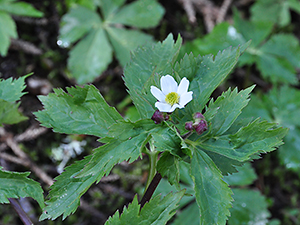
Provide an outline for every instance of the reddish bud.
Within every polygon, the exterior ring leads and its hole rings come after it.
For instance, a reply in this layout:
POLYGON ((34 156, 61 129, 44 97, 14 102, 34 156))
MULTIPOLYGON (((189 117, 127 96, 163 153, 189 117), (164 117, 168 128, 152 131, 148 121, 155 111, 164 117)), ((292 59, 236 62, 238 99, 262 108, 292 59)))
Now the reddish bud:
POLYGON ((164 116, 163 113, 158 110, 156 110, 151 118, 155 123, 155 124, 159 124, 160 123, 164 120, 164 116))
POLYGON ((194 119, 195 120, 200 119, 204 119, 204 117, 202 113, 198 112, 196 112, 193 117, 194 119))
POLYGON ((194 128, 196 132, 200 135, 208 129, 207 124, 208 123, 204 120, 200 120, 199 123, 193 125, 194 128))
POLYGON ((191 131, 195 128, 193 128, 193 123, 191 120, 190 122, 186 122, 185 125, 185 129, 191 131))

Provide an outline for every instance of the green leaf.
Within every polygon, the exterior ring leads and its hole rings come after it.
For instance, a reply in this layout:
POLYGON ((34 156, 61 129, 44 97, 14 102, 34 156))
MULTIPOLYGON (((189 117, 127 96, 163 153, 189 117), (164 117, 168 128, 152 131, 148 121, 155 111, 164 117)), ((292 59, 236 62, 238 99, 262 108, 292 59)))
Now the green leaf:
POLYGON ((171 193, 166 196, 161 200, 159 195, 155 197, 144 205, 144 206, 140 211, 140 206, 138 203, 137 196, 135 196, 134 201, 127 207, 129 208, 124 208, 123 212, 120 217, 119 211, 116 212, 112 218, 111 216, 105 224, 108 225, 114 225, 118 224, 119 225, 126 224, 130 221, 131 224, 148 225, 152 225, 157 224, 161 225, 166 224, 169 220, 175 213, 178 206, 178 203, 184 194, 184 190, 176 193, 171 193))
POLYGON ((200 213, 200 224, 226 224, 227 217, 230 215, 229 210, 232 201, 231 194, 232 194, 231 190, 228 186, 222 179, 221 173, 216 166, 212 160, 203 152, 203 151, 195 150, 193 156, 191 163, 191 175, 193 179, 195 186, 194 185, 196 201, 199 207, 200 213))
POLYGON ((55 89, 55 93, 52 93, 47 96, 39 96, 40 101, 44 104, 44 110, 34 113, 43 126, 51 128, 56 132, 71 134, 87 134, 94 135, 99 137, 106 136, 109 127, 119 120, 123 120, 120 114, 113 108, 108 105, 100 93, 93 85, 82 87, 77 87, 67 88, 68 93, 67 93, 60 89, 55 89))
POLYGON ((292 2, 288 0, 261 0, 256 2, 255 3, 250 9, 251 13, 251 20, 256 21, 268 21, 274 23, 276 23, 281 26, 285 26, 287 25, 291 22, 291 18, 289 10, 290 6, 289 2, 292 2))
POLYGON ((56 178, 54 184, 50 187, 51 189, 48 196, 49 200, 46 202, 46 206, 43 210, 43 214, 38 218, 41 220, 47 219, 51 219, 55 220, 58 216, 63 215, 63 220, 70 214, 75 212, 80 203, 80 198, 87 190, 96 180, 96 178, 92 176, 77 178, 76 176, 84 167, 91 159, 91 155, 82 160, 77 162, 66 168, 64 172, 56 178))
POLYGON ((230 209, 231 216, 228 221, 228 225, 253 224, 267 224, 270 213, 267 208, 268 208, 268 204, 265 197, 260 194, 259 192, 254 190, 240 189, 236 188, 232 190, 234 194, 233 196, 234 200, 232 209, 230 209))
POLYGON ((15 172, 11 172, 2 170, 2 167, 0 167, 0 203, 9 203, 8 198, 14 198, 31 197, 36 200, 39 204, 42 209, 44 207, 44 203, 43 190, 38 182, 28 178, 30 174, 30 172, 21 173, 15 172))
POLYGON ((249 162, 246 162, 242 167, 238 167, 238 172, 234 174, 230 174, 227 176, 225 176, 223 180, 231 186, 244 185, 249 185, 253 183, 253 181, 257 179, 257 176, 254 170, 249 162))
MULTIPOLYGON (((190 113, 191 116, 195 112, 201 112, 205 105, 208 101, 211 94, 221 83, 228 75, 233 68, 236 64, 241 53, 240 51, 240 47, 235 48, 229 48, 219 53, 214 57, 211 55, 204 56, 200 65, 200 67, 195 78, 191 81, 190 88, 193 92, 193 100, 185 107, 190 113)), ((246 46, 247 46, 251 43, 247 43, 246 46)))
MULTIPOLYGON (((109 172, 114 165, 125 160, 129 160, 129 162, 132 162, 138 158, 141 154, 143 149, 149 140, 150 138, 149 133, 153 133, 157 132, 160 128, 151 120, 140 120, 135 123, 129 122, 121 122, 117 123, 110 128, 107 138, 101 139, 101 142, 108 143, 102 147, 98 148, 94 153, 91 161, 78 176, 84 176, 99 174, 99 170, 104 171, 103 174, 109 172)), ((99 179, 103 176, 101 172, 99 179)))
POLYGON ((8 49, 10 45, 10 38, 17 38, 17 32, 15 23, 13 20, 7 13, 0 11, 0 54, 4 57, 6 56, 8 49))
POLYGON ((80 198, 94 182, 99 181, 105 175, 109 174, 114 165, 125 160, 132 162, 141 156, 141 151, 149 140, 148 134, 152 129, 154 133, 157 127, 152 120, 143 120, 135 123, 125 122, 121 122, 111 127, 110 130, 109 137, 100 140, 107 143, 94 150, 93 154, 67 168, 61 175, 56 178, 56 182, 51 186, 51 190, 48 198, 50 199, 46 202, 47 206, 44 210, 46 212, 41 216, 41 220, 48 218, 56 219, 59 216, 63 214, 63 219, 75 211, 79 205, 80 198))
POLYGON ((173 155, 172 155, 168 152, 164 152, 159 159, 159 160, 157 164, 157 171, 163 176, 161 177, 166 177, 171 185, 175 184, 175 185, 179 187, 179 180, 180 176, 179 165, 179 158, 173 155))
POLYGON ((17 104, 0 99, 0 126, 2 126, 2 124, 15 124, 28 119, 28 118, 22 115, 23 114, 19 112, 18 108, 20 104, 20 103, 17 104))
POLYGON ((249 104, 241 115, 241 117, 247 117, 251 116, 260 117, 271 121, 279 124, 282 126, 289 128, 289 132, 283 139, 285 143, 284 145, 280 147, 278 152, 280 160, 286 167, 295 171, 298 171, 300 167, 300 158, 299 149, 300 137, 299 139, 300 131, 300 123, 299 119, 300 109, 300 104, 299 100, 300 96, 300 91, 294 88, 287 86, 282 86, 280 89, 274 88, 268 93, 261 96, 257 94, 253 96, 249 104))
POLYGON ((194 202, 189 205, 183 210, 179 213, 178 214, 172 224, 173 225, 181 225, 185 224, 192 225, 199 225, 200 223, 200 217, 199 208, 196 202, 194 202))
POLYGON ((149 28, 157 26, 162 17, 164 13, 164 9, 157 1, 153 0, 139 0, 128 4, 123 7, 114 15, 107 21, 110 23, 118 23, 139 28, 149 28))
POLYGON ((160 76, 168 74, 172 74, 172 67, 177 57, 181 44, 182 39, 181 39, 180 35, 176 43, 174 43, 172 34, 171 36, 170 34, 164 42, 153 45, 148 45, 139 48, 132 53, 132 59, 130 63, 128 63, 124 70, 124 77, 125 83, 129 91, 128 91, 136 107, 142 118, 151 118, 155 110, 154 105, 156 100, 154 96, 150 93, 150 86, 153 85, 158 86, 159 82, 160 76))
POLYGON ((245 156, 248 157, 253 154, 258 154, 262 152, 266 153, 275 150, 275 148, 283 144, 282 139, 288 132, 288 128, 277 127, 277 124, 273 123, 269 123, 266 121, 260 121, 257 119, 251 123, 247 126, 242 128, 236 133, 234 135, 230 135, 230 142, 232 146, 234 146, 236 152, 240 153, 245 156))
POLYGON ((98 27, 101 23, 101 19, 98 15, 98 14, 93 11, 86 8, 87 7, 75 6, 66 14, 62 17, 61 27, 59 33, 59 39, 58 43, 63 46, 67 47, 72 43, 76 42, 77 41, 89 32, 92 28, 96 26, 98 27))
POLYGON ((22 16, 38 17, 42 17, 43 15, 43 13, 37 10, 31 5, 27 3, 23 2, 5 1, 1 1, 0 4, 0 11, 3 11, 12 14, 22 16))
POLYGON ((105 32, 101 27, 97 29, 92 29, 84 39, 83 39, 71 50, 69 59, 68 60, 68 67, 71 71, 72 75, 76 80, 78 84, 83 84, 89 82, 91 82, 103 72, 107 67, 112 60, 112 49, 108 41, 105 32))
POLYGON ((195 76, 199 68, 199 66, 202 60, 202 57, 199 55, 198 57, 194 57, 193 53, 188 54, 190 55, 186 54, 184 55, 183 59, 180 60, 180 62, 176 62, 175 67, 174 65, 175 74, 179 76, 181 79, 185 77, 189 80, 192 80, 195 76))
POLYGON ((110 17, 113 17, 118 10, 126 1, 127 0, 114 0, 108 1, 102 0, 101 3, 101 11, 105 19, 109 21, 110 17))
POLYGON ((27 92, 22 92, 25 88, 25 79, 30 75, 27 75, 13 80, 12 77, 9 78, 5 80, 1 79, 0 80, 0 99, 10 102, 14 102, 20 100, 20 98, 27 92))
POLYGON ((249 98, 248 98, 250 93, 254 88, 256 86, 253 86, 241 91, 238 93, 236 87, 232 92, 229 87, 229 91, 224 92, 214 103, 212 99, 209 104, 208 109, 204 115, 206 118, 206 114, 212 112, 216 111, 213 118, 209 121, 208 121, 211 125, 210 130, 210 134, 216 136, 221 135, 227 131, 236 119, 240 114, 242 109, 248 104, 249 98))
POLYGON ((228 158, 242 162, 258 157, 260 153, 264 153, 272 151, 277 147, 283 144, 282 139, 287 133, 288 129, 284 128, 277 128, 275 123, 269 123, 266 121, 260 121, 257 119, 245 127, 242 127, 238 132, 232 135, 225 135, 208 139, 208 140, 198 143, 198 148, 213 152, 224 156, 228 158))
POLYGON ((139 46, 141 46, 147 43, 153 43, 153 37, 147 34, 141 32, 137 30, 130 30, 121 28, 107 27, 106 26, 106 31, 107 31, 109 36, 108 36, 114 48, 115 52, 117 58, 123 67, 124 65, 130 61, 131 56, 130 51, 134 50, 135 49, 139 46))

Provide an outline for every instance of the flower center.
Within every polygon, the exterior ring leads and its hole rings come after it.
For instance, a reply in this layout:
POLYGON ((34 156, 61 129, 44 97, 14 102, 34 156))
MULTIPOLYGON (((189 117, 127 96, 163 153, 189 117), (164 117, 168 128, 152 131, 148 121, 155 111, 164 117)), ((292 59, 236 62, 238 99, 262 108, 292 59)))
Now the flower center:
POLYGON ((180 96, 175 92, 171 92, 167 94, 165 100, 166 102, 172 106, 177 103, 179 103, 180 96))

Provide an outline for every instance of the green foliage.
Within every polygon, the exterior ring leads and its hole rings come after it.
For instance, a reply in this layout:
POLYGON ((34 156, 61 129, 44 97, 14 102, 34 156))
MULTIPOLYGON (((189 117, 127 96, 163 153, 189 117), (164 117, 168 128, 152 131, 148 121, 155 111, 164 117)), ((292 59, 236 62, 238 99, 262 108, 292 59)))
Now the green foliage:
POLYGON ((252 17, 250 18, 254 21, 266 21, 278 24, 280 26, 285 26, 290 24, 291 20, 290 10, 293 10, 299 13, 300 13, 300 5, 299 1, 295 0, 259 0, 261 1, 256 1, 254 5, 251 7, 251 11, 252 17))
POLYGON ((144 207, 140 211, 140 207, 138 204, 137 196, 135 196, 134 201, 127 207, 129 208, 124 208, 124 210, 120 217, 118 210, 114 216, 109 218, 109 220, 104 224, 109 225, 115 225, 128 224, 129 220, 133 224, 148 225, 152 225, 157 224, 162 225, 167 223, 170 218, 174 215, 176 211, 175 211, 178 206, 177 204, 180 200, 184 194, 185 190, 175 193, 170 193, 161 200, 159 195, 152 199, 150 202, 146 203, 144 207))
POLYGON ((129 26, 139 28, 149 28, 154 27, 158 24, 164 13, 164 9, 154 0, 139 0, 123 6, 124 1, 101 1, 102 18, 96 11, 96 4, 91 3, 82 5, 74 5, 68 13, 63 16, 58 43, 63 47, 67 47, 71 44, 78 42, 72 49, 68 61, 68 67, 71 73, 71 77, 75 78, 77 83, 81 84, 91 82, 104 71, 113 59, 113 50, 116 57, 123 67, 130 59, 130 52, 138 46, 145 44, 146 42, 153 43, 152 37, 138 30, 130 29, 125 29, 124 26, 129 26))
POLYGON ((122 118, 118 112, 107 104, 102 96, 94 86, 90 85, 82 88, 77 86, 78 87, 67 88, 68 94, 61 89, 56 89, 54 93, 49 94, 49 96, 38 96, 46 109, 43 111, 34 113, 43 126, 48 127, 52 127, 54 131, 69 134, 88 134, 101 137, 106 135, 108 131, 108 128, 122 118))
POLYGON ((234 203, 233 207, 230 211, 231 215, 230 219, 228 222, 229 225, 252 224, 267 224, 270 214, 267 208, 268 206, 265 197, 261 195, 258 191, 245 189, 233 188, 232 190, 234 195, 233 196, 235 202, 234 203))
POLYGON ((219 50, 227 47, 245 43, 247 40, 252 39, 252 45, 248 48, 240 59, 239 66, 256 64, 263 77, 274 83, 282 82, 283 83, 297 84, 298 82, 295 73, 300 64, 300 47, 298 39, 293 34, 278 34, 272 35, 269 39, 272 29, 272 23, 261 21, 248 21, 241 19, 236 11, 234 18, 234 25, 231 25, 226 22, 217 25, 211 33, 207 35, 202 39, 196 39, 190 43, 187 44, 185 51, 191 51, 195 54, 200 54, 217 53, 219 50))
POLYGON ((29 4, 24 2, 15 2, 15 0, 1 0, 0 3, 0 52, 1 56, 6 56, 10 43, 10 38, 17 38, 18 36, 15 23, 11 17, 10 14, 22 16, 38 17, 42 17, 43 15, 44 14, 34 8, 29 4))
POLYGON ((44 202, 43 191, 39 183, 33 180, 28 178, 30 172, 21 173, 15 172, 11 172, 2 170, 2 167, 0 167, 0 203, 9 203, 8 198, 14 198, 31 197, 36 200, 39 204, 41 208, 44 208, 44 202))
POLYGON ((216 166, 210 157, 200 150, 196 150, 193 155, 191 163, 191 176, 194 182, 195 196, 197 203, 199 207, 200 215, 200 224, 224 224, 230 214, 229 212, 230 204, 232 200, 231 196, 232 192, 226 183, 222 179, 222 174, 216 166))
MULTIPOLYGON (((181 37, 175 43, 171 34, 164 42, 153 45, 148 44, 132 53, 132 60, 126 67, 124 73, 124 79, 130 95, 142 119, 133 122, 123 120, 119 114, 105 102, 94 86, 89 85, 82 88, 77 87, 68 89, 68 94, 61 90, 57 89, 54 94, 40 98, 44 105, 45 109, 35 114, 44 126, 51 127, 58 132, 95 135, 101 137, 100 141, 105 144, 95 150, 93 154, 67 168, 56 180, 51 189, 48 202, 41 219, 50 218, 54 219, 63 214, 63 218, 74 212, 78 206, 80 197, 85 193, 92 183, 99 181, 103 176, 109 174, 114 165, 125 160, 132 162, 145 153, 151 156, 150 160, 162 153, 158 164, 152 165, 151 172, 156 169, 180 190, 181 185, 178 181, 184 176, 186 181, 191 183, 199 211, 198 218, 201 224, 225 224, 228 216, 232 201, 231 190, 223 180, 223 175, 234 172, 236 166, 240 166, 247 161, 258 158, 260 153, 272 151, 282 144, 282 139, 286 133, 287 129, 277 127, 274 123, 256 120, 236 120, 248 102, 248 97, 254 86, 238 92, 237 89, 230 89, 214 101, 210 100, 210 96, 217 87, 228 75, 249 43, 235 48, 229 48, 221 52, 215 57, 211 56, 195 57, 191 54, 184 57, 180 62, 176 62, 181 45, 181 37), (156 125, 150 118, 155 111, 154 105, 156 100, 149 90, 152 85, 159 87, 161 75, 171 74, 179 82, 184 75, 185 70, 190 81, 189 91, 193 91, 193 100, 183 109, 179 109, 170 115, 170 120, 156 125), (209 129, 200 136, 195 133, 189 134, 184 128, 184 124, 193 117, 194 112, 203 111, 207 119, 209 129), (182 167, 187 168, 182 171, 182 167)), ((151 202, 143 208, 139 215, 139 207, 136 199, 119 219, 119 212, 109 220, 111 224, 122 223, 130 218, 138 219, 143 218, 143 210, 153 212, 153 218, 147 212, 147 223, 166 223, 179 199, 167 203, 175 194, 165 198, 162 205, 158 204, 159 199, 155 198, 151 201, 157 206, 153 208, 151 202), (155 219, 163 218, 160 222, 155 219), (167 214, 162 213, 163 209, 167 214)))
POLYGON ((244 117, 251 116, 255 117, 259 116, 289 128, 289 131, 287 135, 284 139, 285 145, 281 147, 278 152, 281 161, 286 167, 295 171, 299 173, 300 165, 300 156, 299 152, 300 134, 300 123, 299 119, 300 109, 300 104, 299 100, 300 96, 300 91, 297 90, 288 86, 283 86, 280 88, 274 88, 268 93, 264 95, 254 95, 252 100, 250 101, 249 106, 245 108, 245 112, 244 117))
POLYGON ((21 97, 25 94, 25 92, 21 92, 25 89, 25 81, 24 83, 25 78, 29 76, 29 75, 14 80, 11 78, 5 79, 7 80, 0 79, 0 127, 4 124, 13 124, 18 123, 27 119, 27 117, 23 116, 18 110, 20 103, 16 103, 16 101, 19 101, 21 97))

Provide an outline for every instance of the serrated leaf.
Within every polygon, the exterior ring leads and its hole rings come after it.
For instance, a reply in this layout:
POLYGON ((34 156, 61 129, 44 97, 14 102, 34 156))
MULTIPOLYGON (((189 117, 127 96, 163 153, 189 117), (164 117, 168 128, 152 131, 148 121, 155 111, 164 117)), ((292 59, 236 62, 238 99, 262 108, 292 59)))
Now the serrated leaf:
POLYGON ((144 205, 144 206, 140 211, 140 205, 138 205, 138 200, 136 195, 133 201, 128 207, 129 208, 124 208, 123 212, 120 217, 119 211, 116 212, 114 216, 109 218, 109 220, 104 224, 109 225, 115 225, 128 224, 129 220, 131 224, 148 225, 155 225, 153 224, 161 225, 166 224, 169 220, 175 213, 178 206, 177 204, 180 200, 184 194, 185 190, 175 193, 171 193, 165 196, 161 201, 160 196, 156 196, 144 205))
POLYGON ((1 79, 0 80, 0 99, 4 100, 8 102, 14 102, 20 100, 20 98, 27 92, 22 92, 25 88, 25 82, 24 80, 30 75, 27 75, 13 80, 12 77, 9 78, 5 80, 1 79))
POLYGON ((127 29, 110 27, 106 27, 106 31, 108 32, 109 38, 111 43, 114 48, 117 59, 118 59, 122 66, 125 66, 126 63, 128 63, 131 57, 130 51, 131 51, 135 49, 139 46, 141 46, 147 43, 153 43, 153 37, 137 30, 131 30, 127 29))
POLYGON ((20 104, 18 102, 17 104, 5 101, 5 100, 0 99, 0 127, 4 124, 15 124, 28 119, 28 118, 22 115, 23 114, 19 112, 18 108, 20 104))
POLYGON ((277 127, 277 124, 273 123, 269 123, 266 121, 260 121, 257 119, 251 123, 247 126, 242 128, 235 134, 230 136, 230 140, 231 144, 236 150, 236 151, 244 154, 250 156, 249 154, 265 152, 269 152, 275 150, 275 148, 283 144, 282 139, 288 132, 288 128, 277 127))
POLYGON ((181 79, 185 77, 189 80, 192 80, 195 76, 200 64, 202 60, 202 57, 199 55, 198 57, 194 57, 193 53, 188 54, 190 55, 185 54, 183 58, 178 62, 177 61, 174 67, 175 73, 175 74, 179 76, 181 79))
POLYGON ((209 156, 202 151, 196 150, 195 149, 191 163, 191 175, 193 179, 194 183, 194 187, 196 200, 199 207, 200 213, 200 224, 226 224, 227 217, 230 215, 229 210, 231 206, 232 197, 231 196, 232 193, 230 188, 228 186, 222 179, 221 173, 216 166, 209 156))
POLYGON ((6 1, 1 1, 0 4, 0 11, 3 11, 12 14, 22 16, 38 17, 42 17, 43 15, 43 13, 35 9, 32 5, 25 2, 6 1))
POLYGON ((299 170, 300 161, 299 152, 300 151, 299 146, 300 141, 299 137, 300 131, 300 123, 299 119, 300 109, 300 104, 299 100, 300 96, 300 91, 294 88, 288 86, 284 86, 279 89, 274 88, 268 93, 264 95, 260 96, 258 94, 253 96, 249 104, 241 115, 241 117, 248 117, 252 115, 256 117, 261 117, 261 118, 270 120, 283 126, 289 128, 289 133, 283 138, 285 144, 279 148, 278 152, 280 161, 288 168, 297 171, 299 170))
POLYGON ((84 39, 83 39, 71 50, 69 59, 68 60, 68 67, 72 74, 71 74, 76 80, 78 84, 83 84, 89 82, 91 82, 104 71, 112 60, 112 49, 108 41, 105 33, 102 28, 95 28, 90 31, 84 39))
POLYGON ((117 122, 119 120, 123 120, 120 114, 113 108, 108 105, 100 93, 93 85, 90 85, 83 88, 79 87, 66 88, 69 94, 57 88, 54 93, 52 93, 47 96, 40 96, 39 98, 44 106, 44 110, 34 113, 43 126, 51 128, 56 132, 71 134, 89 134, 101 137, 106 135, 110 126, 117 122))
POLYGON ((181 39, 180 35, 176 43, 174 43, 172 34, 171 36, 170 34, 164 42, 153 45, 147 45, 138 49, 132 53, 132 59, 130 63, 128 63, 124 70, 124 80, 126 85, 129 90, 129 93, 136 107, 142 118, 151 118, 155 110, 154 104, 156 100, 150 92, 150 86, 153 85, 158 86, 155 82, 159 82, 159 76, 155 76, 158 79, 154 80, 155 73, 161 75, 172 74, 172 67, 177 57, 181 44, 182 39, 181 39))
MULTIPOLYGON (((84 160, 77 162, 71 166, 67 167, 65 171, 61 175, 56 178, 56 182, 51 186, 51 190, 49 196, 49 200, 46 202, 47 206, 44 210, 46 212, 41 216, 41 220, 48 218, 56 219, 59 216, 63 214, 63 219, 72 213, 74 213, 79 205, 80 198, 94 182, 99 181, 104 175, 109 173, 116 164, 125 160, 129 160, 133 161, 141 155, 141 148, 147 143, 144 143, 147 138, 147 132, 141 133, 142 129, 138 125, 124 122, 124 123, 117 124, 120 126, 112 126, 111 134, 117 136, 103 139, 107 143, 94 150, 93 155, 87 156, 84 160)), ((151 126, 149 121, 143 126, 151 126)), ((138 122, 140 125, 142 122, 138 122)))
POLYGON ((103 175, 108 173, 114 165, 125 160, 129 160, 129 162, 132 162, 138 158, 141 154, 143 149, 150 138, 149 133, 153 132, 153 133, 157 132, 160 128, 154 124, 152 120, 140 120, 135 123, 127 122, 120 122, 112 126, 109 130, 108 137, 104 139, 101 139, 101 141, 107 144, 95 150, 92 160, 87 164, 82 172, 78 176, 82 177, 92 175, 99 178, 99 181, 103 175), (95 175, 99 173, 100 170, 100 175, 95 175))
MULTIPOLYGON (((211 94, 221 83, 228 75, 233 68, 236 64, 239 57, 241 53, 240 50, 240 46, 235 48, 229 48, 219 53, 214 57, 211 55, 204 56, 200 65, 200 67, 195 78, 191 82, 190 86, 190 90, 193 91, 193 100, 185 108, 190 112, 191 116, 194 112, 201 112, 205 105, 208 101, 211 94)), ((250 43, 245 44, 249 45, 250 43)))
POLYGON ((117 13, 109 18, 108 22, 111 23, 118 23, 139 28, 149 28, 157 26, 162 17, 164 13, 164 9, 157 1, 153 0, 139 0, 137 1, 136 1, 126 5, 120 9, 117 13))
POLYGON ((240 114, 242 109, 248 104, 249 98, 248 99, 250 92, 254 89, 255 85, 244 90, 237 92, 237 87, 232 91, 230 89, 222 94, 215 102, 211 101, 206 112, 204 116, 211 111, 216 111, 212 119, 208 121, 211 125, 210 130, 210 134, 217 136, 221 135, 227 131, 237 118, 240 114))
POLYGON ((98 14, 93 11, 86 8, 87 7, 75 6, 66 14, 62 17, 61 27, 59 33, 59 38, 57 38, 61 41, 61 45, 64 46, 68 47, 71 43, 73 43, 77 41, 91 30, 93 27, 98 26, 101 24, 101 19, 98 15, 98 14))
POLYGON ((283 144, 282 139, 287 133, 288 129, 284 128, 277 128, 276 124, 265 121, 260 121, 257 119, 245 127, 243 127, 236 133, 232 135, 225 135, 209 139, 198 143, 198 148, 213 152, 224 156, 228 158, 242 162, 249 160, 253 157, 257 157, 260 153, 264 152, 264 153, 272 151, 277 147, 283 144))
POLYGON ((51 189, 48 196, 49 201, 46 201, 46 206, 43 210, 43 214, 39 218, 40 220, 49 219, 55 219, 61 215, 63 215, 63 220, 70 214, 75 212, 80 203, 80 198, 87 190, 96 180, 96 178, 91 176, 84 177, 78 178, 76 176, 84 167, 91 159, 91 155, 82 160, 77 162, 66 168, 64 172, 56 178, 54 184, 50 187, 51 189))
POLYGON ((6 171, 2 170, 2 167, 0 167, 0 203, 9 203, 8 198, 14 198, 31 197, 36 200, 39 204, 42 209, 44 207, 44 203, 43 190, 38 182, 28 178, 30 174, 30 172, 21 173, 15 172, 6 171))
POLYGON ((233 204, 233 208, 230 209, 231 217, 229 217, 228 222, 229 225, 252 224, 267 224, 270 213, 267 208, 268 208, 268 204, 266 198, 259 193, 258 191, 252 190, 234 188, 232 190, 234 194, 233 196, 234 200, 233 204))
POLYGON ((8 49, 10 45, 10 38, 17 38, 17 32, 15 23, 11 17, 7 13, 0 11, 0 53, 3 57, 5 57, 7 53, 8 49))
POLYGON ((238 172, 233 174, 229 174, 229 175, 224 177, 223 180, 231 186, 235 186, 240 185, 240 186, 249 185, 253 183, 253 181, 257 179, 257 176, 254 170, 249 162, 247 162, 242 166, 237 168, 238 172))

